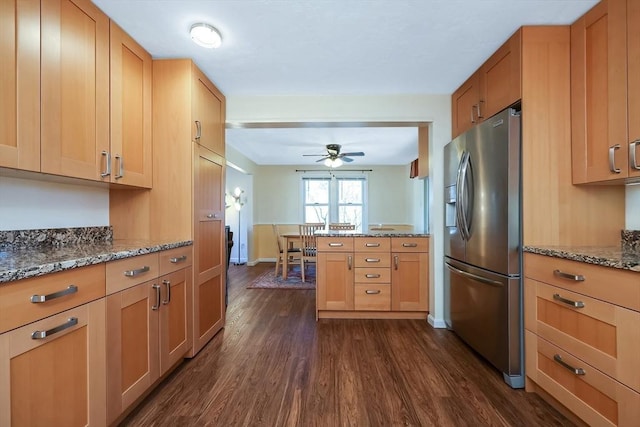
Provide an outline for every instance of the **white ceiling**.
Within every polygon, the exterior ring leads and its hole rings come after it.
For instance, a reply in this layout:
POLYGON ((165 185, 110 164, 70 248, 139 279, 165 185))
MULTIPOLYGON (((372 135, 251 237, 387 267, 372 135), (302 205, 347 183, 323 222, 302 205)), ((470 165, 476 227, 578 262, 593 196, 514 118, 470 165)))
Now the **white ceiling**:
MULTIPOLYGON (((156 58, 191 57, 226 96, 293 95, 351 95, 450 94, 498 47, 521 25, 571 23, 595 4, 598 0, 92 0, 156 58), (215 50, 204 49, 191 42, 188 31, 195 22, 206 22, 218 28, 223 38, 223 46, 215 50)), ((228 129, 226 142, 259 164, 313 164, 315 159, 301 154, 321 154, 326 143, 341 143, 343 151, 364 151, 367 155, 351 164, 406 164, 417 157, 417 128, 379 128, 314 127, 281 129, 228 129)))

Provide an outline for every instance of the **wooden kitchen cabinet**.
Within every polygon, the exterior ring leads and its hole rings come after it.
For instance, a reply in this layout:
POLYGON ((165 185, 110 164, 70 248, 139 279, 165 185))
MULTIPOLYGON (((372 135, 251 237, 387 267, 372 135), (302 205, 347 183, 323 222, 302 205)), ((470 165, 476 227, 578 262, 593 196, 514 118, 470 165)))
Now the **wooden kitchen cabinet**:
POLYGON ((640 20, 640 2, 633 0, 627 0, 627 67, 628 65, 627 82, 628 86, 627 90, 628 120, 629 162, 629 178, 640 178, 640 28, 637 24, 640 20))
POLYGON ((455 137, 470 129, 476 124, 492 116, 518 101, 521 97, 521 30, 518 30, 466 81, 452 94, 452 137, 455 137))
POLYGON ((112 164, 111 174, 108 180, 113 183, 148 188, 152 187, 152 114, 151 110, 152 98, 152 56, 117 25, 110 20, 110 147, 109 154, 112 164))
POLYGON ((217 89, 201 71, 193 66, 193 96, 192 117, 193 115, 192 140, 200 145, 224 157, 225 153, 225 140, 224 136, 225 128, 225 124, 223 107, 224 103, 222 94, 217 89))
POLYGON ((524 260, 525 272, 524 284, 526 369, 528 390, 543 390, 552 396, 589 425, 635 425, 640 414, 640 372, 637 367, 640 356, 640 343, 638 332, 640 328, 640 290, 638 286, 638 273, 535 254, 527 253, 524 260))
POLYGON ((42 2, 41 27, 41 172, 99 181, 107 170, 109 147, 109 19, 89 0, 51 0, 42 2))
POLYGON ((626 179, 629 175, 629 143, 627 135, 627 35, 626 4, 624 0, 603 0, 576 21, 571 27, 571 113, 573 182, 577 184, 626 179))
POLYGON ((182 247, 166 251, 120 260, 108 264, 108 271, 112 272, 111 277, 117 277, 116 271, 133 280, 123 289, 119 286, 106 286, 117 291, 107 296, 107 367, 109 374, 107 385, 107 424, 113 423, 173 367, 183 359, 191 347, 190 326, 188 308, 192 290, 191 247, 182 247), (129 270, 131 266, 155 264, 157 268, 154 279, 140 283, 143 279, 121 273, 141 270, 129 270), (157 270, 168 273, 157 278, 157 270))
POLYGON ((9 0, 0 2, 0 49, 0 94, 0 167, 6 167, 40 172, 40 0, 9 0))
POLYGON ((354 256, 355 260, 354 279, 354 311, 391 311, 391 281, 390 258, 389 254, 391 245, 389 237, 354 237, 354 256))
POLYGON ((429 242, 428 238, 391 237, 392 247, 391 288, 392 292, 391 301, 391 309, 395 311, 408 311, 427 312, 429 308, 429 287, 428 283, 429 269, 428 248, 429 242))
POLYGON ((354 258, 353 249, 354 245, 352 237, 317 237, 317 259, 316 276, 317 284, 316 301, 317 317, 323 317, 323 311, 349 311, 354 309, 354 258))
POLYGON ((0 426, 21 426, 25 425, 48 426, 106 426, 106 405, 105 328, 105 299, 96 300, 4 333, 0 335, 0 426))

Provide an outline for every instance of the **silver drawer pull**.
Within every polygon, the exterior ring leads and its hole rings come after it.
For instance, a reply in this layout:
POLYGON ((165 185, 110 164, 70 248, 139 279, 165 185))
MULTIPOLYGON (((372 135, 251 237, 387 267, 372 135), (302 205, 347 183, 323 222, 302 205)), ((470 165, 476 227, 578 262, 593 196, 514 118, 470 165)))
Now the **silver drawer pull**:
POLYGON ((417 243, 403 243, 402 246, 405 247, 416 247, 418 246, 417 243))
POLYGON ((160 285, 156 284, 153 284, 151 289, 155 290, 156 296, 156 300, 155 304, 151 307, 151 310, 156 311, 160 308, 161 300, 161 289, 160 285))
POLYGON ((188 256, 184 255, 179 257, 170 258, 170 262, 173 263, 178 263, 183 262, 187 260, 187 257, 188 256))
POLYGON ((145 266, 139 269, 129 270, 124 272, 124 275, 128 277, 134 277, 147 272, 150 271, 150 267, 149 266, 145 266))
POLYGON ((379 274, 366 274, 365 277, 368 278, 379 278, 382 276, 379 274))
POLYGON ((365 262, 372 263, 379 263, 381 260, 378 258, 367 258, 366 257, 365 262))
POLYGON ((380 247, 380 243, 367 243, 366 242, 365 247, 380 247))
POLYGON ((563 361, 562 357, 558 354, 554 354, 554 361, 555 361, 562 366, 572 372, 576 375, 581 376, 586 374, 586 373, 583 368, 575 368, 567 363, 563 361))
POLYGON ((48 301, 54 299, 67 295, 77 293, 78 289, 77 285, 70 285, 64 290, 45 295, 35 295, 31 296, 31 303, 43 303, 48 301))
POLYGON ((166 299, 162 300, 162 304, 165 305, 169 304, 171 300, 171 282, 168 280, 163 280, 163 282, 161 282, 165 285, 166 289, 167 295, 166 299))
POLYGON ((582 275, 576 275, 568 273, 566 273, 556 269, 556 270, 553 271, 554 276, 558 277, 575 281, 585 281, 585 277, 582 275))
POLYGON ((48 330, 42 331, 34 331, 31 335, 31 339, 44 339, 59 332, 78 324, 78 319, 75 317, 71 317, 63 324, 48 330))
POLYGON ((365 294, 372 295, 376 294, 380 294, 382 292, 379 290, 365 290, 365 294))
POLYGON ((343 243, 329 243, 328 246, 331 247, 342 247, 343 245, 343 243))
POLYGON ((553 294, 553 299, 561 302, 571 306, 575 308, 584 308, 585 306, 584 302, 580 301, 575 301, 567 299, 562 297, 558 294, 553 294))

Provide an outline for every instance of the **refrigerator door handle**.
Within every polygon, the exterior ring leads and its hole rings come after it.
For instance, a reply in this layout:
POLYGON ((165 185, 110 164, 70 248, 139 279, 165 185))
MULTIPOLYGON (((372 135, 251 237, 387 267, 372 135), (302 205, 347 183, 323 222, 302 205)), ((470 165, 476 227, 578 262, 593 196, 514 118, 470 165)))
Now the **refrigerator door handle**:
POLYGON ((474 274, 461 270, 453 266, 447 262, 445 262, 448 269, 454 272, 467 277, 471 278, 475 280, 492 286, 499 287, 504 287, 503 283, 496 281, 474 274))
POLYGON ((470 168, 470 152, 464 152, 461 160, 460 173, 460 186, 458 189, 458 199, 460 202, 461 221, 463 238, 468 241, 470 237, 470 222, 468 218, 470 203, 473 203, 473 182, 469 184, 468 180, 472 178, 470 168))
POLYGON ((456 225, 461 236, 463 240, 466 240, 462 220, 462 214, 463 196, 461 178, 463 164, 466 152, 464 152, 459 162, 457 171, 456 182, 456 203, 455 207, 456 221, 456 225))

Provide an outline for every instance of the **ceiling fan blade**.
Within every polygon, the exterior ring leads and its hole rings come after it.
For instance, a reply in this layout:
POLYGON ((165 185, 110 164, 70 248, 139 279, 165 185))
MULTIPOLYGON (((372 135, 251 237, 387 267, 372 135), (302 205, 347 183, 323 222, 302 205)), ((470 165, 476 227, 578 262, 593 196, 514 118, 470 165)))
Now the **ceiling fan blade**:
POLYGON ((317 156, 323 157, 327 155, 325 154, 303 154, 303 156, 314 156, 319 157, 317 156))
POLYGON ((355 160, 349 157, 342 156, 341 159, 342 160, 345 162, 349 163, 354 161, 355 160))
POLYGON ((347 153, 342 153, 341 156, 363 156, 366 154, 363 152, 351 152, 347 153))
POLYGON ((327 157, 323 157, 317 160, 316 161, 316 162, 320 162, 324 161, 327 157))

